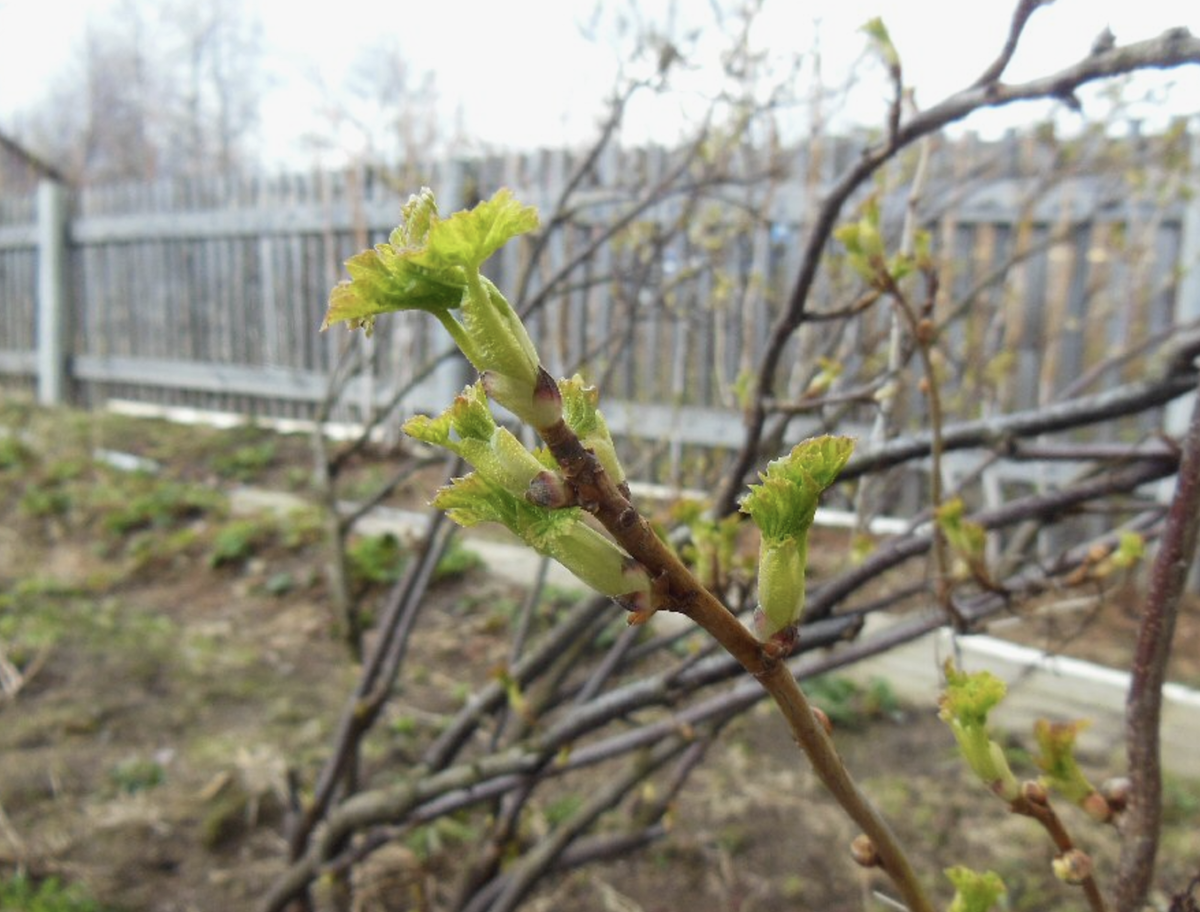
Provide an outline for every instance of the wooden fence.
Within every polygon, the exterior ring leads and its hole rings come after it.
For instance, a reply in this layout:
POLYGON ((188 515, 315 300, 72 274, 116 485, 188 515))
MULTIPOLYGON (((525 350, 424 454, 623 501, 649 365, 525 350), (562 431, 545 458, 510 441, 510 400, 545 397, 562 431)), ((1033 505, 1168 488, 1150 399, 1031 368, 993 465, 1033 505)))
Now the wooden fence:
MULTIPOLYGON (((264 180, 215 179, 67 190, 47 183, 34 196, 0 199, 0 383, 34 389, 44 402, 129 399, 271 417, 311 418, 351 337, 342 331, 317 333, 331 286, 343 276, 342 260, 388 234, 410 189, 427 182, 449 212, 505 186, 550 215, 580 160, 566 151, 416 167, 399 179, 364 170, 264 180)), ((708 181, 676 151, 610 149, 593 163, 570 197, 570 208, 536 260, 532 241, 507 247, 487 269, 499 286, 528 302, 553 289, 529 319, 543 358, 554 372, 583 367, 604 381, 607 413, 616 431, 644 441, 640 476, 675 481, 689 476, 688 464, 740 442, 739 385, 754 364, 794 276, 806 225, 824 186, 862 147, 851 137, 793 154, 787 172, 754 182, 745 179, 762 161, 727 162, 737 179, 708 181)), ((1187 135, 1111 140, 1094 135, 1066 144, 1035 136, 1014 136, 1001 143, 939 141, 931 150, 930 179, 918 207, 944 263, 938 315, 947 321, 945 376, 953 415, 976 417, 981 408, 1025 408, 1049 401, 1114 352, 1138 344, 1200 309, 1193 268, 1200 258, 1200 193, 1188 198, 1187 135)), ((449 345, 436 322, 415 314, 382 322, 370 349, 370 369, 357 377, 336 414, 353 420, 412 384, 406 408, 439 409, 467 377, 463 363, 451 359, 419 383, 425 364, 449 345)), ((847 321, 804 326, 788 350, 785 396, 800 397, 822 356, 840 364, 845 387, 877 375, 890 316, 879 308, 847 321)), ((916 150, 889 169, 880 190, 886 225, 894 231, 905 210, 916 150)), ((811 310, 832 310, 854 299, 856 281, 832 251, 811 310)), ((1110 368, 1106 378, 1140 369, 1137 359, 1110 368)), ((911 421, 921 421, 919 395, 905 398, 911 421)), ((807 417, 794 423, 797 437, 817 424, 807 417)), ((843 420, 865 421, 870 409, 857 409, 843 420)))

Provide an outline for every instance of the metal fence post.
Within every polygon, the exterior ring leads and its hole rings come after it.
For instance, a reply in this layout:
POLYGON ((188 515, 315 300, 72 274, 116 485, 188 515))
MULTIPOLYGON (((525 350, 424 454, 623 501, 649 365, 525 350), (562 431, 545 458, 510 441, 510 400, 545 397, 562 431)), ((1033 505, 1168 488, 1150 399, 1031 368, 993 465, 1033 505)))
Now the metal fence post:
POLYGON ((67 400, 69 373, 69 304, 67 294, 67 235, 68 197, 66 187, 57 181, 43 180, 38 186, 37 205, 37 299, 36 357, 38 401, 45 406, 61 404, 67 400))

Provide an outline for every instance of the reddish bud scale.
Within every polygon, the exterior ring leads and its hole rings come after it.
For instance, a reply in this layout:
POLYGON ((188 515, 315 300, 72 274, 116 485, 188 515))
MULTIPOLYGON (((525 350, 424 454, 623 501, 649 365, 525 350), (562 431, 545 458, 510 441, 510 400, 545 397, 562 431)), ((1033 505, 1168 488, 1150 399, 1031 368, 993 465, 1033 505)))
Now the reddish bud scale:
POLYGON ((558 384, 554 379, 544 368, 539 365, 532 397, 533 403, 534 427, 539 428, 552 426, 562 419, 562 396, 558 384))
MULTIPOLYGON (((797 625, 792 624, 770 635, 762 644, 764 652, 774 659, 781 659, 790 656, 795 649, 799 641, 799 630, 797 625)), ((755 619, 758 624, 758 612, 761 608, 756 610, 755 619)))
POLYGON ((1080 806, 1090 818, 1099 823, 1106 823, 1112 818, 1114 810, 1107 799, 1099 791, 1092 791, 1080 802, 1080 806))

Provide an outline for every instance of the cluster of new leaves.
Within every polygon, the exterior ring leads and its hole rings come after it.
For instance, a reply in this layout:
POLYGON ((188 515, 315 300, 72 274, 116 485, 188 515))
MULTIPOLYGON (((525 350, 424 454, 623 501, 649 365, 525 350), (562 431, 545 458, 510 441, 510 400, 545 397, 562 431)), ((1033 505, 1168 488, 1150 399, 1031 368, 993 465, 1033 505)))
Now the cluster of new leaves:
MULTIPOLYGON (((370 331, 378 314, 407 309, 425 310, 439 319, 481 375, 480 383, 466 389, 446 412, 436 419, 421 416, 406 423, 405 431, 417 439, 450 450, 472 465, 476 471, 441 490, 433 503, 462 525, 498 521, 540 553, 552 556, 590 586, 647 616, 651 610, 649 574, 618 546, 587 523, 550 455, 529 452, 511 433, 496 424, 488 404, 489 397, 541 432, 562 421, 593 455, 616 486, 626 482, 609 429, 598 407, 598 392, 577 376, 556 382, 542 368, 530 337, 506 298, 478 270, 504 242, 537 227, 537 212, 518 203, 504 190, 472 209, 441 219, 432 193, 427 189, 411 198, 404 210, 404 222, 385 243, 348 261, 351 279, 334 289, 324 327, 340 322, 370 331)), ((848 438, 823 437, 798 444, 787 457, 771 462, 742 505, 762 532, 758 579, 760 607, 755 617, 758 636, 767 641, 797 625, 804 605, 807 538, 820 494, 834 481, 851 455, 853 444, 848 438)))
POLYGON ((950 547, 975 579, 990 582, 985 555, 987 536, 984 526, 965 518, 965 505, 961 498, 955 497, 946 501, 935 509, 935 518, 940 529, 950 547))
POLYGON ((1006 684, 989 672, 964 673, 948 662, 945 667, 947 685, 941 700, 941 718, 950 725, 966 763, 991 791, 1008 803, 1013 811, 1038 820, 1046 826, 1061 851, 1053 858, 1053 872, 1062 881, 1095 889, 1090 856, 1072 845, 1050 807, 1050 789, 1082 808, 1096 822, 1107 823, 1125 807, 1127 780, 1112 780, 1098 790, 1087 780, 1075 756, 1076 738, 1087 726, 1086 722, 1053 723, 1043 719, 1034 726, 1040 753, 1034 758, 1043 775, 1035 782, 1017 783, 1001 747, 987 736, 988 716, 1005 696, 1006 684))
POLYGON ((471 363, 479 370, 491 396, 523 420, 539 427, 547 422, 547 415, 539 411, 534 401, 539 365, 536 351, 523 324, 496 287, 479 272, 483 263, 510 239, 538 228, 536 209, 519 204, 506 189, 472 209, 441 219, 432 192, 427 188, 412 196, 403 209, 403 223, 392 232, 388 242, 354 256, 346 264, 352 279, 334 288, 322 329, 342 321, 370 332, 379 314, 404 310, 423 310, 438 318, 471 363))
POLYGON ((681 556, 687 561, 702 584, 712 592, 723 591, 732 574, 738 569, 737 550, 738 534, 742 525, 740 517, 735 514, 714 520, 708 513, 703 501, 691 499, 681 499, 672 507, 671 516, 673 521, 687 528, 689 541, 681 548, 681 556))
POLYGON ((873 196, 864 205, 858 221, 849 222, 836 229, 834 235, 846 248, 847 263, 854 272, 876 291, 885 292, 892 290, 899 281, 916 271, 926 272, 934 268, 931 253, 932 238, 928 231, 919 230, 914 233, 912 253, 897 252, 888 257, 881 225, 881 216, 877 200, 873 196))
POLYGON ((990 790, 1006 801, 1014 801, 1020 795, 1020 787, 1009 766, 1001 746, 989 738, 988 730, 988 715, 1006 695, 1006 684, 988 671, 971 674, 957 670, 949 660, 945 666, 946 688, 940 700, 940 718, 950 726, 965 760, 970 768, 990 790))
POLYGON ((565 505, 566 494, 554 460, 543 449, 531 453, 511 432, 495 423, 482 382, 467 387, 440 417, 417 416, 404 425, 406 434, 459 455, 476 470, 471 474, 455 480, 438 492, 432 504, 464 527, 490 521, 503 525, 532 548, 559 561, 587 585, 632 607, 642 607, 650 595, 648 574, 612 542, 586 522, 579 507, 565 505))
POLYGON ((559 561, 589 586, 635 609, 649 608, 649 579, 645 570, 584 519, 581 509, 574 507, 553 458, 543 451, 529 452, 511 432, 496 424, 488 403, 489 397, 540 430, 562 419, 596 455, 607 472, 620 484, 624 478, 608 428, 597 406, 598 394, 578 377, 556 383, 544 372, 527 331, 503 295, 479 271, 482 264, 507 241, 538 226, 536 210, 517 203, 506 189, 471 210, 440 218, 432 192, 426 189, 411 198, 404 209, 404 220, 388 241, 351 259, 347 264, 352 279, 334 288, 324 327, 341 322, 370 331, 378 314, 409 309, 425 310, 439 319, 481 375, 481 382, 469 386, 438 419, 418 415, 404 426, 407 434, 460 455, 475 471, 439 491, 433 504, 463 526, 492 521, 505 526, 529 546, 559 561))

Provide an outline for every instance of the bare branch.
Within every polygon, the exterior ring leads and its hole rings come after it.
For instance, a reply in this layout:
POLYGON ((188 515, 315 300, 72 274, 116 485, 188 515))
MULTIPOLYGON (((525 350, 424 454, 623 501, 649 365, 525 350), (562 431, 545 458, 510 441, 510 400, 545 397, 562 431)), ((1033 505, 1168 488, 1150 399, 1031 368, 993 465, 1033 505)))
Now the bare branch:
POLYGON ((1131 790, 1129 804, 1122 821, 1122 851, 1116 889, 1117 912, 1135 912, 1143 904, 1151 882, 1158 845, 1161 816, 1161 782, 1160 733, 1162 690, 1180 602, 1195 555, 1200 518, 1200 397, 1197 397, 1185 438, 1175 491, 1151 574, 1137 640, 1126 707, 1126 744, 1131 790))
POLYGON ((972 86, 976 88, 986 86, 999 80, 1014 55, 1024 29, 1032 14, 1040 7, 1050 5, 1054 0, 1020 0, 1013 12, 1008 35, 999 56, 994 60, 972 86))
MULTIPOLYGON (((980 447, 1003 447, 1011 440, 1060 431, 1134 414, 1162 405, 1186 393, 1195 385, 1194 375, 1172 375, 1156 380, 1139 381, 1094 395, 1030 410, 947 426, 942 434, 945 451, 980 447)), ((878 449, 851 459, 841 477, 842 481, 927 456, 932 446, 932 439, 928 432, 891 440, 878 449)))
POLYGON ((893 141, 866 149, 860 160, 837 181, 821 205, 804 249, 799 272, 786 306, 773 325, 758 370, 754 401, 746 415, 746 432, 743 445, 717 497, 715 509, 718 515, 727 515, 736 510, 737 496, 759 457, 759 448, 767 416, 765 403, 772 396, 776 374, 788 340, 805 318, 809 299, 825 249, 846 201, 874 172, 900 150, 916 140, 984 108, 1001 106, 1017 101, 1068 96, 1084 84, 1143 69, 1164 68, 1200 63, 1200 41, 1184 29, 1173 29, 1156 38, 1092 54, 1073 65, 1047 77, 1016 85, 994 83, 968 88, 915 115, 902 125, 893 141))

